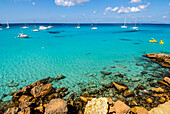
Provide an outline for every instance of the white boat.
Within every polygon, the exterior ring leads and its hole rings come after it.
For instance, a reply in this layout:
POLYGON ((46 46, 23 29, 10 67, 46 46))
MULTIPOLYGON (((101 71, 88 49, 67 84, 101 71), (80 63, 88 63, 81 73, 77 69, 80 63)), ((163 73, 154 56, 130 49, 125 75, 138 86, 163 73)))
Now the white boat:
POLYGON ((17 36, 20 38, 29 38, 29 36, 27 35, 25 35, 22 33, 17 36))
POLYGON ((138 30, 138 27, 136 27, 136 18, 135 21, 135 26, 130 28, 130 29, 137 30, 138 30))
POLYGON ((126 23, 126 19, 125 17, 124 25, 120 27, 123 28, 127 28, 126 23))
POLYGON ((26 26, 22 27, 24 29, 30 28, 26 26))
POLYGON ((31 31, 38 32, 39 30, 35 28, 31 31))
POLYGON ((39 25, 39 30, 44 30, 48 29, 48 27, 40 26, 39 25))
POLYGON ((52 28, 54 26, 49 26, 46 28, 52 28))
POLYGON ((79 26, 75 27, 79 29, 81 27, 79 26))
POLYGON ((6 26, 7 29, 10 28, 8 22, 7 23, 7 28, 6 26))
POLYGON ((2 24, 0 24, 0 30, 2 30, 2 24))
POLYGON ((90 29, 99 29, 97 27, 93 27, 90 29))

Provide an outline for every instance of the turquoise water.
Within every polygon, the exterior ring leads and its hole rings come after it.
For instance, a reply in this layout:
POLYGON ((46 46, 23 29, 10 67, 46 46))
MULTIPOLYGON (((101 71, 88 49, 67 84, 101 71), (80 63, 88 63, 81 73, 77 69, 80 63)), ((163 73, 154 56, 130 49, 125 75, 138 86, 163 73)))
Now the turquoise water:
MULTIPOLYGON (((75 29, 76 25, 65 25, 63 24, 59 25, 55 24, 52 29, 46 30, 42 30, 38 32, 34 32, 30 31, 35 27, 32 25, 27 25, 30 27, 27 29, 19 29, 24 25, 14 25, 10 26, 10 29, 3 28, 3 29, 0 33, 0 91, 1 95, 6 94, 11 90, 17 88, 21 88, 27 85, 43 78, 51 76, 52 77, 62 73, 66 78, 58 82, 54 83, 54 87, 69 87, 70 91, 80 92, 81 88, 77 83, 83 83, 84 87, 88 86, 87 82, 91 81, 95 83, 99 88, 102 80, 106 84, 113 80, 108 79, 104 80, 103 79, 100 72, 104 66, 108 68, 104 71, 112 71, 113 73, 118 71, 121 73, 126 73, 127 77, 132 78, 144 70, 142 66, 136 66, 136 57, 142 57, 143 53, 148 53, 161 52, 170 53, 170 25, 139 25, 139 31, 131 31, 130 27, 134 25, 129 25, 127 29, 121 29, 120 26, 122 25, 97 25, 98 29, 96 30, 91 30, 91 25, 82 25, 80 29, 75 29), (159 43, 148 43, 151 37, 155 38, 158 42, 162 39, 165 41, 164 45, 160 45, 159 43), (30 39, 25 39, 17 38, 18 33, 22 32, 30 36, 30 39), (9 87, 7 86, 10 81, 19 82, 19 86, 15 87, 9 87), (118 67, 114 69, 110 69, 110 66, 115 66, 118 65, 122 65, 127 67, 123 68, 118 67), (49 33, 50 30, 54 33, 49 33), (89 75, 93 75, 92 77, 89 75)), ((3 99, 7 100, 11 98, 9 96, 3 99)))

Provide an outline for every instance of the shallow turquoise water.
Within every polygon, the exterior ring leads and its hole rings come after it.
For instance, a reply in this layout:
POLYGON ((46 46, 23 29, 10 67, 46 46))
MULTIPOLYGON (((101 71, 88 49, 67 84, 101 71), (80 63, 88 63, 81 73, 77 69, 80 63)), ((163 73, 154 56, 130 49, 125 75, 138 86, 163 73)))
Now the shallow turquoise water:
MULTIPOLYGON (((129 25, 127 29, 121 29, 120 26, 122 25, 97 25, 98 30, 91 30, 91 25, 82 25, 80 29, 75 29, 76 25, 53 25, 52 29, 36 32, 31 31, 34 27, 33 25, 29 25, 30 29, 19 29, 24 25, 13 25, 8 29, 4 28, 0 33, 0 90, 1 95, 6 94, 11 90, 15 88, 11 87, 7 87, 7 83, 13 80, 15 82, 19 82, 19 84, 16 88, 24 87, 26 85, 43 78, 51 76, 55 76, 59 74, 62 74, 66 76, 66 78, 59 81, 61 84, 54 83, 54 87, 61 87, 63 86, 70 87, 70 90, 75 91, 80 91, 80 87, 76 83, 85 83, 86 86, 89 81, 92 81, 98 85, 100 79, 101 81, 100 72, 103 67, 109 67, 112 65, 120 64, 126 66, 126 69, 132 70, 130 72, 126 72, 126 70, 121 68, 116 68, 113 72, 118 71, 122 73, 127 73, 127 77, 132 77, 144 70, 142 66, 136 67, 135 62, 134 63, 136 57, 142 57, 143 52, 147 53, 162 52, 170 53, 170 25, 139 25, 139 31, 131 31, 129 28, 133 25, 129 25), (162 45, 158 43, 149 43, 150 37, 154 37, 159 42, 162 38, 166 44, 162 45), (30 39, 23 39, 17 38, 18 33, 22 33, 30 35, 30 39), (94 78, 86 76, 88 72, 96 76, 94 78), (49 31, 58 32, 60 33, 49 33, 49 31)), ((106 84, 108 82, 114 80, 106 80, 106 84)), ((8 97, 5 99, 9 99, 12 97, 8 97)))

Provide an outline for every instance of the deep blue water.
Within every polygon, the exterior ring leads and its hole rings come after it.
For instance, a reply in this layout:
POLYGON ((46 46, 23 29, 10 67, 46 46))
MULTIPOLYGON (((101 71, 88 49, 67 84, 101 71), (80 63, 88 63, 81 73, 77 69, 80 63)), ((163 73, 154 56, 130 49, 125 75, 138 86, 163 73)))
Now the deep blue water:
MULTIPOLYGON (((11 81, 18 82, 20 84, 16 88, 24 87, 24 86, 33 82, 49 76, 55 76, 59 74, 62 74, 66 76, 66 79, 60 80, 60 84, 56 83, 54 85, 55 88, 64 86, 69 87, 71 91, 79 92, 81 88, 76 83, 84 83, 86 86, 89 81, 92 81, 100 86, 100 81, 102 80, 100 72, 104 66, 108 68, 113 65, 123 65, 127 68, 117 68, 111 71, 114 73, 118 71, 122 73, 126 73, 129 78, 133 78, 142 71, 143 71, 143 67, 139 66, 136 66, 135 57, 141 57, 145 53, 152 53, 159 52, 170 53, 170 25, 156 25, 152 24, 138 25, 139 29, 138 31, 133 31, 129 29, 134 25, 128 25, 128 29, 121 29, 119 24, 97 24, 98 30, 92 30, 90 24, 81 25, 81 29, 77 29, 75 24, 52 24, 53 28, 46 30, 41 30, 38 32, 34 32, 30 31, 34 28, 34 25, 26 25, 30 28, 26 29, 20 29, 25 24, 14 24, 10 25, 10 29, 6 29, 3 24, 3 29, 0 33, 0 91, 1 95, 6 94, 11 90, 15 88, 11 87, 7 87, 7 83, 11 81), (18 34, 22 32, 30 36, 30 39, 25 39, 17 38, 18 34), (165 45, 161 45, 158 43, 150 43, 149 41, 153 37, 159 42, 162 38, 165 45), (95 77, 90 77, 86 74, 93 74, 95 77), (128 73, 127 70, 132 70, 128 73)), ((106 84, 113 80, 106 79, 105 82, 106 84)), ((50 24, 38 24, 37 26, 43 25, 47 26, 50 24)), ((8 97, 4 100, 12 98, 8 97)))

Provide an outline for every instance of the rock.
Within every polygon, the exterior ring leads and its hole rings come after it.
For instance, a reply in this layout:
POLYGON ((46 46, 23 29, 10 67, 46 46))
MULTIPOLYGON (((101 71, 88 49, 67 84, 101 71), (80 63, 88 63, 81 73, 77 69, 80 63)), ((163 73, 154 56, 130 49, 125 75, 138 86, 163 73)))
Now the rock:
POLYGON ((33 88, 32 88, 30 93, 35 97, 45 96, 46 95, 50 93, 52 89, 53 89, 52 84, 47 84, 43 85, 38 85, 33 88))
POLYGON ((163 103, 167 100, 163 97, 162 97, 158 100, 162 103, 163 103))
POLYGON ((170 78, 169 77, 165 77, 164 79, 169 85, 170 83, 170 78))
POLYGON ((110 83, 106 85, 102 85, 103 87, 108 88, 112 88, 114 86, 113 83, 110 83))
POLYGON ((91 101, 93 98, 94 97, 86 97, 80 96, 80 99, 85 102, 91 101))
POLYGON ((17 114, 31 114, 31 110, 30 107, 26 107, 28 108, 25 108, 18 112, 17 114))
POLYGON ((121 76, 121 73, 119 72, 115 72, 114 75, 117 76, 121 76))
POLYGON ((11 107, 13 108, 9 108, 4 114, 17 114, 17 113, 19 109, 18 107, 11 107))
POLYGON ((35 103, 32 102, 24 102, 19 104, 19 108, 22 109, 28 107, 29 107, 33 104, 35 103))
POLYGON ((140 79, 138 78, 131 78, 131 81, 134 82, 140 81, 140 79))
POLYGON ((66 77, 63 75, 58 75, 53 78, 56 80, 64 79, 66 77))
POLYGON ((147 110, 143 107, 139 107, 135 106, 137 107, 131 108, 131 112, 135 113, 136 114, 148 114, 148 110, 147 110))
POLYGON ((149 98, 145 100, 149 103, 153 103, 153 100, 150 98, 149 98))
POLYGON ((149 72, 145 71, 143 71, 141 72, 142 76, 143 74, 147 74, 149 72))
POLYGON ((119 83, 112 82, 116 89, 120 91, 121 92, 128 89, 128 87, 123 85, 117 84, 119 83))
POLYGON ((13 89, 8 92, 8 95, 11 96, 15 93, 21 90, 19 89, 21 88, 16 88, 18 89, 13 89))
POLYGON ((124 97, 129 97, 134 96, 134 93, 129 90, 125 90, 123 94, 124 97))
POLYGON ((44 112, 44 109, 42 105, 43 104, 39 104, 41 105, 33 109, 37 112, 42 113, 44 112))
POLYGON ((27 95, 22 95, 19 99, 18 101, 22 103, 32 101, 30 100, 34 97, 27 95))
POLYGON ((68 89, 69 88, 62 87, 55 90, 56 93, 63 92, 67 91, 68 89))
POLYGON ((166 86, 170 87, 170 86, 167 82, 160 80, 157 82, 163 85, 167 85, 166 86))
POLYGON ((155 88, 151 89, 151 91, 161 93, 165 92, 165 90, 160 87, 161 88, 155 88))
POLYGON ((12 83, 7 86, 9 87, 16 87, 20 84, 18 83, 14 82, 16 83, 12 83))
POLYGON ((170 101, 163 104, 161 104, 157 107, 152 109, 147 113, 150 114, 170 114, 170 107, 169 109, 170 105, 170 101))
POLYGON ((86 105, 84 114, 107 114, 108 110, 107 98, 100 98, 98 99, 94 98, 90 101, 88 101, 87 105, 86 105))
POLYGON ((59 113, 60 114, 67 113, 68 111, 67 105, 67 101, 65 101, 61 99, 52 99, 49 103, 45 109, 45 114, 55 114, 59 113))
POLYGON ((126 68, 126 66, 120 65, 119 64, 115 66, 118 68, 126 68))
POLYGON ((110 75, 112 72, 101 71, 102 74, 106 75, 110 75))
POLYGON ((142 66, 142 64, 140 63, 136 63, 136 66, 142 66))
POLYGON ((119 101, 116 101, 113 107, 113 112, 117 114, 126 114, 130 111, 130 107, 128 106, 123 102, 118 100, 119 101))
POLYGON ((102 69, 104 70, 108 67, 104 67, 102 69))
POLYGON ((7 109, 13 107, 11 105, 11 101, 3 101, 5 102, 0 102, 0 112, 3 111, 1 112, 5 112, 7 109))
POLYGON ((110 66, 110 68, 117 68, 114 66, 110 66))

